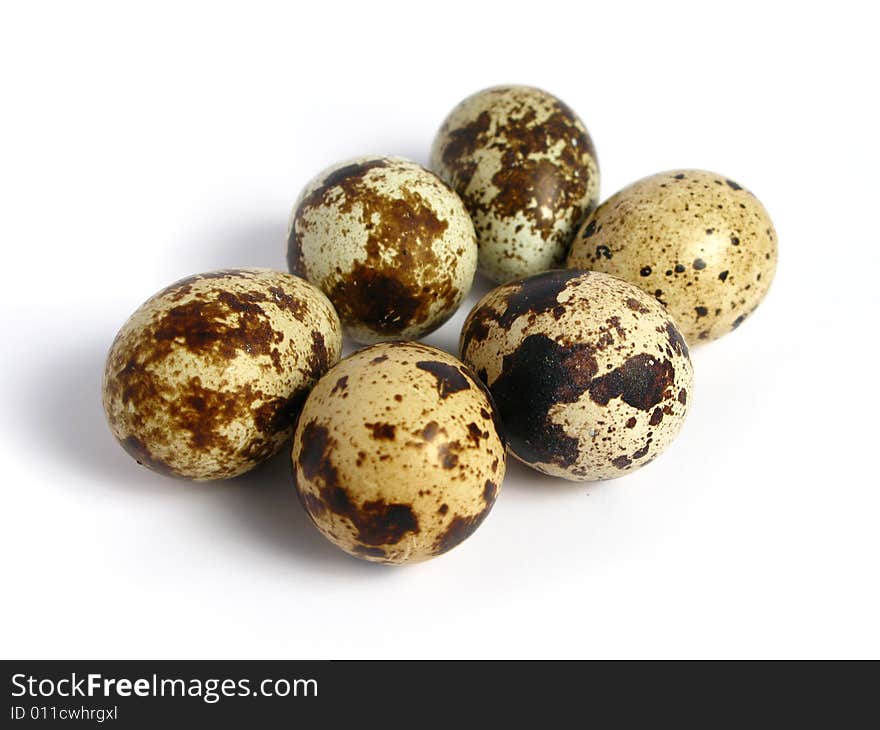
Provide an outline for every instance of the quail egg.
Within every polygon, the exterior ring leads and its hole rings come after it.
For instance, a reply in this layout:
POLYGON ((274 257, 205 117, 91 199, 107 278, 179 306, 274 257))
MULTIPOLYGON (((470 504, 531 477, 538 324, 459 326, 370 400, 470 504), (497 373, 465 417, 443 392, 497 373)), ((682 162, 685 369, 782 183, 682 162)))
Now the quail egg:
POLYGON ((571 269, 553 270, 501 286, 488 293, 467 316, 460 340, 462 358, 478 375, 494 396, 511 452, 524 463, 544 473, 576 481, 608 479, 632 472, 651 461, 669 445, 681 428, 691 399, 692 371, 687 345, 674 322, 660 304, 633 285, 604 274, 571 269))
POLYGON ((180 280, 149 299, 123 325, 109 351, 103 379, 103 405, 110 428, 125 450, 140 463, 160 473, 197 480, 228 478, 241 474, 280 449, 293 430, 293 420, 312 384, 341 356, 341 325, 328 299, 311 284, 288 274, 264 269, 218 270, 180 280))
POLYGON ((290 271, 311 281, 333 301, 348 334, 359 343, 420 338, 440 326, 454 313, 471 286, 478 261, 474 227, 459 197, 437 176, 413 162, 398 157, 363 157, 338 164, 315 177, 303 190, 293 210, 288 231, 288 263, 290 271))
POLYGON ((508 281, 562 265, 580 220, 598 203, 599 172, 595 148, 583 123, 569 107, 556 97, 539 89, 523 86, 499 86, 480 91, 461 102, 445 119, 432 145, 431 167, 461 195, 475 223, 479 244, 479 269, 495 282, 508 281))
POLYGON ((635 284, 666 306, 691 344, 713 340, 737 328, 753 312, 766 295, 774 277, 777 260, 777 236, 767 211, 752 193, 725 176, 700 170, 675 170, 645 178, 621 190, 599 206, 580 228, 567 259, 567 266, 604 272, 635 284))
POLYGON ((325 537, 351 555, 371 561, 396 564, 423 561, 452 549, 474 532, 494 505, 505 472, 505 447, 497 425, 491 395, 461 362, 440 350, 414 342, 381 343, 361 350, 338 363, 316 384, 303 407, 293 440, 292 459, 296 489, 311 519, 325 537))

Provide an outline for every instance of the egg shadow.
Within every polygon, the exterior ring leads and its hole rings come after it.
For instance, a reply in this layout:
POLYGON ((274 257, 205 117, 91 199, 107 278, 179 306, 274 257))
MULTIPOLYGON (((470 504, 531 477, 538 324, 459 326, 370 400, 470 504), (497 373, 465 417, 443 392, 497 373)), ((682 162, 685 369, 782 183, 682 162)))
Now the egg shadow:
MULTIPOLYGON (((186 274, 223 268, 242 267, 264 267, 286 272, 287 228, 291 210, 301 189, 324 168, 318 168, 304 174, 291 194, 289 202, 275 213, 248 220, 227 220, 219 224, 211 222, 202 229, 187 232, 178 253, 177 259, 186 274)), ((430 145, 418 140, 385 135, 362 139, 349 150, 347 146, 326 163, 327 167, 348 158, 369 154, 405 157, 429 170, 430 145)))
POLYGON ((94 339, 79 342, 64 351, 62 342, 55 346, 51 357, 32 358, 32 362, 47 363, 42 367, 30 367, 24 376, 22 386, 17 392, 19 400, 16 404, 20 419, 32 442, 44 445, 48 454, 65 463, 66 467, 86 477, 94 488, 110 484, 132 490, 155 489, 167 481, 172 488, 172 482, 144 469, 131 469, 133 462, 120 447, 107 426, 101 401, 101 386, 104 363, 111 341, 94 339))
POLYGON ((287 444, 272 458, 240 477, 208 483, 197 483, 160 475, 140 466, 120 447, 107 425, 101 401, 101 382, 105 359, 110 342, 93 339, 54 353, 52 358, 34 358, 51 363, 43 368, 31 368, 25 376, 14 406, 28 442, 41 444, 47 455, 81 477, 76 483, 85 483, 92 489, 124 490, 140 496, 148 493, 171 499, 208 501, 205 519, 217 519, 218 515, 258 542, 277 559, 296 561, 327 571, 362 574, 366 571, 382 571, 385 567, 348 556, 326 540, 310 522, 296 494, 293 484, 287 444))
POLYGON ((213 225, 206 226, 204 230, 188 234, 186 244, 186 254, 180 257, 183 272, 192 273, 227 268, 261 267, 287 272, 286 254, 287 248, 287 211, 279 210, 277 216, 258 218, 251 221, 228 223, 221 226, 213 225))
MULTIPOLYGON (((410 129, 383 129, 377 135, 367 134, 350 138, 336 148, 324 161, 325 168, 345 160, 365 156, 381 156, 402 157, 430 170, 431 141, 414 135, 410 129)), ((312 171, 301 180, 303 186, 315 175, 319 174, 324 167, 312 171)))
POLYGON ((426 169, 430 170, 430 149, 413 143, 400 145, 395 142, 395 146, 391 148, 392 150, 389 154, 396 156, 403 157, 420 165, 426 169))
POLYGON ((206 486, 217 489, 217 499, 230 522, 252 537, 279 560, 297 559, 319 569, 323 573, 363 574, 374 572, 395 572, 386 566, 354 558, 333 545, 321 535, 311 522, 298 497, 294 486, 290 458, 290 446, 288 441, 277 454, 251 471, 235 479, 219 481, 206 486))
POLYGON ((590 482, 581 482, 571 481, 540 472, 528 466, 508 452, 505 477, 502 490, 508 493, 536 495, 551 495, 563 497, 586 491, 592 492, 608 484, 609 480, 590 482))

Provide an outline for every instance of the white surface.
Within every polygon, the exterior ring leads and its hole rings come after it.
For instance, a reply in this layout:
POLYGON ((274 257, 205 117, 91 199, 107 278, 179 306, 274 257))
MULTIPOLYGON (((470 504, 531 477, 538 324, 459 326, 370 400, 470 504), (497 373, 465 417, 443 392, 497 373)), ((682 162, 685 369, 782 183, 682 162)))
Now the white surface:
MULTIPOLYGON (((0 18, 3 115, 0 119, 0 238, 3 254, 0 454, 3 478, 0 655, 6 658, 267 657, 880 657, 878 566, 880 499, 876 469, 878 423, 877 328, 878 226, 877 47, 869 5, 708 4, 526 3, 403 5, 161 3, 5 3, 0 18), (98 395, 104 354, 121 322, 148 296, 182 275, 229 265, 283 266, 288 207, 310 176, 338 159, 372 151, 397 152, 425 163, 433 133, 448 110, 468 93, 499 82, 533 83, 557 93, 582 115, 599 150, 603 198, 632 180, 667 168, 694 166, 720 171, 754 190, 774 217, 781 245, 779 275, 767 300, 736 333, 694 352, 696 393, 685 431, 664 456, 633 476, 591 487, 556 482, 512 463, 498 503, 483 527, 456 551, 429 563, 398 569, 358 562, 337 551, 308 524, 290 485, 285 457, 229 484, 187 485, 142 470, 117 446, 104 423, 98 395)), ((428 341, 454 350, 464 311, 428 341)))

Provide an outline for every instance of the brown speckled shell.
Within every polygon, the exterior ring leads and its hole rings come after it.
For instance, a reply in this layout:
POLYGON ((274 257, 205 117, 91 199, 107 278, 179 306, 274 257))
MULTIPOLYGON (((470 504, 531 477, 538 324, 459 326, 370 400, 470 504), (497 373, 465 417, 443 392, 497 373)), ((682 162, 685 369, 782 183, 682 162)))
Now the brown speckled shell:
POLYGON ((473 218, 479 241, 479 269, 495 282, 509 281, 562 265, 578 224, 597 204, 599 192, 599 171, 594 145, 582 121, 560 100, 543 90, 522 86, 504 86, 483 90, 462 101, 445 119, 432 145, 431 167, 460 194, 473 218))
POLYGON ((568 257, 567 266, 604 272, 633 283, 665 305, 691 344, 713 340, 738 327, 752 313, 765 296, 774 277, 777 260, 777 237, 768 213, 754 195, 723 175, 697 170, 674 170, 640 180, 610 197, 582 224, 568 257))
POLYGON ((340 362, 319 381, 305 403, 293 440, 292 459, 297 491, 314 524, 332 542, 355 557, 382 563, 407 563, 425 560, 452 549, 476 530, 493 506, 505 472, 505 447, 497 429, 491 397, 474 375, 454 357, 424 344, 399 342, 379 344, 359 351, 340 362))
POLYGON ((313 179, 301 193, 290 218, 288 241, 288 263, 290 270, 317 285, 332 300, 349 335, 360 343, 397 339, 417 339, 437 328, 454 313, 471 286, 477 263, 476 236, 470 219, 459 197, 433 173, 410 161, 394 157, 362 157, 333 166, 313 179))
POLYGON ((111 430, 127 452, 142 464, 161 473, 197 480, 228 478, 243 473, 277 451, 292 434, 293 421, 312 384, 341 356, 341 323, 327 298, 308 282, 288 274, 265 269, 219 270, 182 279, 149 299, 125 323, 113 343, 106 362, 103 384, 103 405, 111 430))
POLYGON ((577 481, 607 479, 629 473, 653 460, 671 443, 681 428, 691 397, 693 373, 686 342, 663 307, 636 287, 605 274, 566 269, 550 271, 498 287, 486 295, 468 315, 461 336, 462 359, 473 368, 494 395, 511 452, 526 464, 545 473, 577 481))

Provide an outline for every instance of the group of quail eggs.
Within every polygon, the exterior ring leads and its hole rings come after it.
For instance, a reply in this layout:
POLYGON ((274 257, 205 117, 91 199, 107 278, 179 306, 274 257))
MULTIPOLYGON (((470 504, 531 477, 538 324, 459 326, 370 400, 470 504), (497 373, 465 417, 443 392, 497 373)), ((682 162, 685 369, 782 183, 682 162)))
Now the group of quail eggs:
POLYGON ((540 472, 575 481, 610 479, 632 472, 656 458, 678 434, 691 401, 693 373, 687 345, 715 339, 738 327, 763 299, 773 279, 777 254, 776 234, 766 210, 750 192, 725 176, 698 170, 674 170, 641 179, 599 204, 599 169, 592 140, 580 118, 556 97, 533 87, 511 86, 486 89, 462 101, 445 119, 431 148, 431 171, 401 157, 365 156, 330 167, 308 183, 292 209, 287 245, 290 274, 255 268, 214 271, 180 280, 147 300, 123 326, 109 350, 103 382, 103 405, 112 431, 131 457, 159 473, 194 480, 226 479, 246 472, 292 441, 293 482, 308 516, 324 536, 348 553, 367 560, 395 564, 421 561, 446 552, 471 535, 491 510, 503 481, 507 451, 540 472), (497 284, 470 312, 461 331, 459 358, 416 341, 449 320, 468 292, 477 270, 497 284), (368 346, 341 360, 343 335, 368 346))

